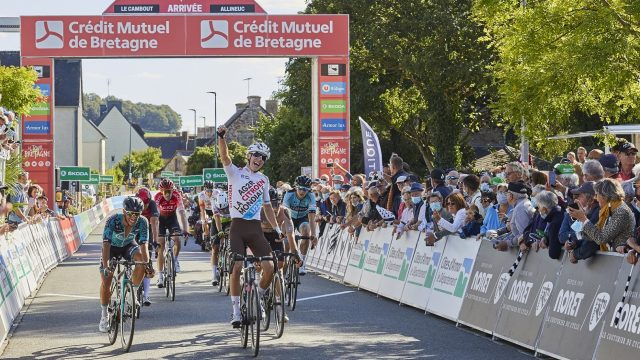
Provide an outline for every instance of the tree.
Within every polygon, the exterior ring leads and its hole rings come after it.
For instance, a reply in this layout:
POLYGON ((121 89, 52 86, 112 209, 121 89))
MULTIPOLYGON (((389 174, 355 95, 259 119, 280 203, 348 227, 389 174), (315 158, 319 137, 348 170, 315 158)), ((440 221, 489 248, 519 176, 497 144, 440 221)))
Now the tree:
MULTIPOLYGON (((194 153, 189 158, 187 162, 187 175, 198 175, 202 174, 204 168, 214 168, 214 146, 204 146, 202 147, 197 147, 194 153)), ((247 148, 235 141, 232 141, 228 143, 229 154, 233 162, 236 166, 243 167, 246 163, 246 156, 247 148)), ((218 156, 218 161, 219 167, 223 167, 221 160, 218 156)), ((216 149, 215 153, 217 153, 216 149)))
POLYGON ((34 103, 42 99, 42 95, 38 89, 33 87, 38 78, 37 74, 32 68, 16 67, 10 67, 0 66, 0 105, 15 112, 20 115, 27 115, 30 111, 34 103))
POLYGON ((149 174, 152 174, 160 170, 164 166, 164 162, 162 159, 160 148, 151 147, 140 151, 135 151, 130 155, 128 154, 120 161, 116 165, 124 175, 129 173, 129 161, 131 158, 131 169, 132 177, 136 178, 141 177, 145 177, 149 174))
POLYGON ((594 1, 584 0, 552 0, 531 2, 525 8, 516 1, 477 0, 473 10, 475 17, 484 23, 489 37, 499 56, 490 68, 496 80, 499 96, 495 105, 496 113, 519 130, 522 119, 526 121, 525 133, 533 146, 543 150, 551 146, 545 137, 581 127, 585 118, 597 118, 601 124, 631 122, 640 115, 640 54, 637 50, 640 45, 640 2, 625 0, 594 1))

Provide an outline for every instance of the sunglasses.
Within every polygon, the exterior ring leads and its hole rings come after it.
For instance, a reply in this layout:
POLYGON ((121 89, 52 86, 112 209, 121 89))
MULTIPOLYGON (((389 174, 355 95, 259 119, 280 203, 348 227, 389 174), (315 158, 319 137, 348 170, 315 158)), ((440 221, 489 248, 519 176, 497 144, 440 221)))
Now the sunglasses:
POLYGON ((488 203, 492 201, 489 199, 482 199, 481 202, 484 203, 488 203))
POLYGON ((264 161, 266 161, 267 160, 267 156, 262 154, 257 153, 253 153, 251 154, 253 157, 260 158, 264 161))
POLYGON ((138 217, 141 215, 141 212, 125 211, 125 214, 129 216, 138 217))
POLYGON ((451 202, 450 202, 445 203, 449 206, 456 205, 455 203, 451 202))
POLYGON ((297 187, 297 190, 306 192, 310 191, 310 188, 302 187, 297 187))

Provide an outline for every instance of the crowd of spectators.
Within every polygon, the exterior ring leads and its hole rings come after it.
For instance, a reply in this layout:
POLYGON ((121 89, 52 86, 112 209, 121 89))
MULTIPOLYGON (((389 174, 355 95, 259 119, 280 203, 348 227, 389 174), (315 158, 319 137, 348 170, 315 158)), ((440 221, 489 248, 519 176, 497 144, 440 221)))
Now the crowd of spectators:
MULTIPOLYGON (((565 251, 570 262, 575 263, 593 256, 600 250, 627 253, 629 261, 635 261, 639 247, 640 226, 640 165, 636 166, 638 150, 633 143, 619 139, 608 155, 597 149, 589 151, 582 147, 568 154, 550 171, 542 171, 515 161, 479 174, 465 173, 456 169, 433 169, 422 183, 400 156, 393 154, 388 165, 379 173, 353 175, 336 163, 329 174, 313 180, 312 188, 317 200, 317 209, 320 235, 324 232, 326 224, 338 224, 356 237, 363 227, 371 231, 379 227, 391 227, 398 238, 410 230, 424 232, 423 239, 429 247, 448 235, 454 234, 466 239, 491 241, 496 251, 506 251, 512 248, 540 250, 547 249, 550 258, 559 259, 565 251)), ((292 189, 288 183, 278 183, 278 190, 284 192, 292 189)))

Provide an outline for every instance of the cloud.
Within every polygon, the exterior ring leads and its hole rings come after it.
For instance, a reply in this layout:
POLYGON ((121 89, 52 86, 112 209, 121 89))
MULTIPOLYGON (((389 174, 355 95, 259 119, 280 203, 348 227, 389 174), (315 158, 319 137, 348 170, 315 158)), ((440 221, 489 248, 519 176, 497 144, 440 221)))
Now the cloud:
POLYGON ((165 76, 164 75, 159 73, 145 72, 143 72, 136 75, 136 78, 152 80, 156 80, 161 79, 165 76))

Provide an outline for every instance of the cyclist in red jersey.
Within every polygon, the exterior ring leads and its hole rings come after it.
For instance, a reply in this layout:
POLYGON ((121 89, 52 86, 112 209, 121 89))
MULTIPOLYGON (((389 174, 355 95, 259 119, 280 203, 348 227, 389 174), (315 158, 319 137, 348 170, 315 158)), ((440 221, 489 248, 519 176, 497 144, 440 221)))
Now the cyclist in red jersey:
MULTIPOLYGON (((144 207, 141 215, 145 217, 149 222, 149 248, 149 264, 151 270, 152 268, 151 253, 158 243, 159 221, 159 211, 150 191, 146 188, 140 188, 137 193, 136 196, 142 200, 144 207)), ((153 272, 149 274, 143 279, 143 295, 142 304, 145 306, 150 306, 151 302, 149 294, 150 282, 150 275, 152 278, 153 272)))
MULTIPOLYGON (((180 272, 180 266, 178 257, 181 247, 179 236, 180 233, 185 234, 181 229, 177 214, 180 213, 183 224, 187 224, 187 220, 182 198, 181 194, 176 189, 172 180, 166 178, 161 180, 159 187, 160 192, 155 195, 154 199, 158 207, 159 213, 159 224, 158 249, 159 255, 164 253, 165 240, 164 236, 167 229, 170 234, 174 234, 174 244, 175 268, 176 273, 180 272)), ((158 256, 158 263, 159 275, 157 285, 159 287, 163 287, 164 279, 163 271, 164 269, 164 256, 158 256)))

